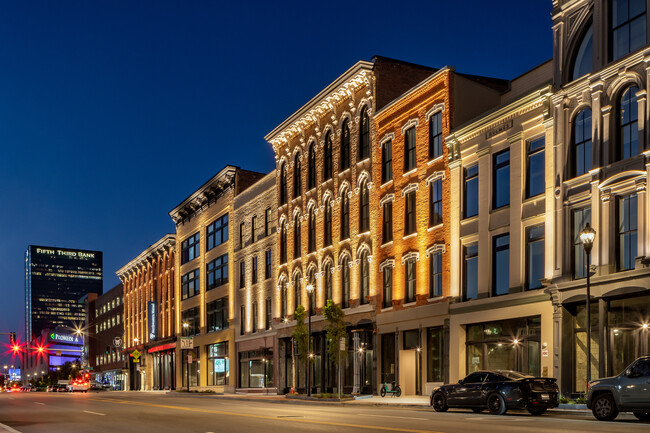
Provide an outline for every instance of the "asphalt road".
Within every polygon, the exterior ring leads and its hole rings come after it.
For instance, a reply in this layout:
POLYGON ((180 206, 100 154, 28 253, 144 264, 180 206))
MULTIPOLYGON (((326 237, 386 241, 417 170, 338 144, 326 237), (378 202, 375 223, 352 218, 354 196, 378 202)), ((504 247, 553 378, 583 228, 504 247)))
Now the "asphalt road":
POLYGON ((109 432, 160 433, 174 432, 221 433, 276 432, 280 433, 301 432, 355 433, 372 432, 479 432, 483 433, 560 432, 650 432, 650 423, 641 423, 627 414, 615 422, 601 422, 583 415, 545 415, 536 417, 524 412, 509 412, 505 417, 461 411, 438 413, 425 409, 397 408, 360 405, 340 406, 283 402, 236 401, 215 397, 129 392, 81 393, 40 393, 0 394, 0 431, 28 433, 88 432, 97 433, 109 432))

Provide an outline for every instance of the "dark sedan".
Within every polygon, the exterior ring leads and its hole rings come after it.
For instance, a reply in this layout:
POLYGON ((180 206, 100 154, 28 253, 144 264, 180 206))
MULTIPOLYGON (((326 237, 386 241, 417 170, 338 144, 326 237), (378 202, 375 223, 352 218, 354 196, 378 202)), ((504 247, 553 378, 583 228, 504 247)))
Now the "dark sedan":
POLYGON ((491 413, 497 415, 502 415, 509 409, 525 409, 534 415, 541 415, 549 408, 557 407, 559 390, 555 378, 537 378, 513 371, 497 370, 493 371, 478 371, 470 374, 456 384, 446 385, 435 388, 432 392, 430 399, 431 406, 438 412, 443 412, 451 408, 464 408, 471 409, 475 412, 480 412, 486 409, 491 413))

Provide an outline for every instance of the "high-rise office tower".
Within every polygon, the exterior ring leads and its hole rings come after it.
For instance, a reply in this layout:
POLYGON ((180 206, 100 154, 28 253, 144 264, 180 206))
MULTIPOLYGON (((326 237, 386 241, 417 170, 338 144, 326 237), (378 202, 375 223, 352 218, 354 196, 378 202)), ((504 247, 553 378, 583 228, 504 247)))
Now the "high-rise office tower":
POLYGON ((49 329, 71 327, 82 324, 85 317, 84 304, 79 302, 82 297, 89 293, 102 294, 103 274, 103 261, 102 252, 30 245, 27 249, 25 255, 25 298, 26 304, 25 327, 25 341, 31 341, 33 336, 39 336, 43 329, 49 329))

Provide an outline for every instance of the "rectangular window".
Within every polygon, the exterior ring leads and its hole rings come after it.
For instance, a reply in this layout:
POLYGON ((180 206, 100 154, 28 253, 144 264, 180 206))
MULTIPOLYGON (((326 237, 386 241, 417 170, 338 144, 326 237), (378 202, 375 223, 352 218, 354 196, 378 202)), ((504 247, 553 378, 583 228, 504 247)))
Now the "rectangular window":
POLYGON ((258 267, 257 256, 253 256, 252 263, 252 273, 251 277, 252 279, 252 284, 256 284, 258 280, 258 267))
POLYGON ((443 223, 442 210, 442 179, 438 179, 430 183, 430 217, 429 226, 433 227, 443 223))
POLYGON ((442 251, 436 251, 432 252, 429 258, 429 297, 432 298, 442 296, 442 251))
POLYGON ((392 282, 393 268, 390 266, 385 266, 383 269, 383 308, 388 308, 392 306, 392 287, 393 283, 392 282))
POLYGON ((412 260, 405 261, 405 282, 406 294, 405 303, 415 302, 416 298, 416 260, 412 260))
POLYGON ((217 246, 220 245, 228 240, 228 214, 227 213, 206 227, 207 246, 206 250, 208 251, 217 246))
POLYGON ((587 223, 591 223, 591 211, 590 207, 572 210, 572 249, 572 268, 573 278, 576 279, 586 278, 587 272, 586 254, 580 238, 580 233, 585 227, 587 223))
POLYGON ((200 269, 195 269, 183 275, 181 279, 182 299, 187 299, 199 294, 200 288, 200 269))
POLYGON ((427 328, 427 382, 444 382, 444 369, 444 330, 442 326, 441 327, 427 328))
POLYGON ((493 296, 503 295, 509 293, 509 234, 507 233, 493 237, 493 258, 492 262, 493 266, 493 277, 492 275, 493 288, 492 292, 493 296))
POLYGON ((223 386, 229 384, 229 357, 228 342, 223 342, 221 343, 213 344, 208 346, 208 356, 207 360, 208 364, 208 386, 223 386))
POLYGON ((245 335, 246 320, 245 315, 245 305, 241 305, 240 308, 240 335, 245 335))
POLYGON ((611 51, 612 61, 620 58, 640 48, 646 44, 646 2, 642 0, 612 0, 611 5, 611 51))
POLYGON ((405 131, 405 172, 408 172, 416 168, 416 140, 415 127, 411 127, 405 131))
POLYGON ((542 194, 545 188, 545 180, 544 176, 545 172, 545 138, 543 137, 528 142, 527 159, 526 198, 530 198, 542 194))
POLYGON ((245 287, 246 278, 245 269, 245 260, 241 260, 239 264, 240 264, 239 283, 239 288, 241 289, 245 287))
POLYGON ((256 241, 257 217, 258 216, 253 216, 251 220, 251 242, 253 243, 256 241))
POLYGON ((257 332, 258 326, 258 307, 257 302, 253 302, 252 307, 252 331, 253 333, 257 332))
POLYGON ((271 329, 272 319, 272 307, 271 298, 266 298, 265 303, 265 329, 267 330, 271 329))
POLYGON ((181 264, 184 264, 192 260, 200 255, 200 233, 198 232, 186 239, 182 242, 181 251, 181 264))
POLYGON ((392 142, 393 141, 389 140, 383 144, 382 149, 382 184, 387 182, 393 178, 392 167, 392 142))
POLYGON ((392 212, 392 201, 387 201, 389 202, 384 203, 383 208, 382 231, 382 240, 384 244, 393 240, 393 235, 392 212))
POLYGON ((544 224, 528 228, 526 241, 527 245, 526 249, 527 273, 526 286, 527 290, 537 289, 542 287, 541 281, 544 277, 544 224))
POLYGON ((429 121, 429 159, 434 159, 442 155, 443 150, 442 141, 442 112, 438 112, 432 115, 429 121))
POLYGON ((224 297, 211 302, 207 303, 206 308, 206 322, 207 332, 219 331, 220 330, 227 329, 229 324, 228 319, 228 297, 224 297))
POLYGON ((464 194, 464 217, 467 218, 478 215, 478 163, 465 169, 464 194))
POLYGON ((472 243, 474 244, 469 244, 464 247, 464 287, 463 300, 478 299, 478 243, 472 243))
POLYGON ((206 277, 207 285, 206 290, 210 290, 222 285, 228 283, 228 256, 229 255, 225 254, 206 264, 206 277))
POLYGON ((183 335, 187 336, 191 336, 200 334, 200 311, 199 307, 195 307, 190 309, 183 311, 181 315, 181 322, 183 325, 183 335), (185 323, 188 326, 184 326, 185 323))
POLYGON ((493 208, 495 209, 509 205, 510 193, 510 153, 508 149, 495 155, 493 161, 493 168, 494 172, 493 177, 493 208))
POLYGON ((265 279, 267 279, 271 278, 272 274, 272 253, 270 249, 266 251, 265 256, 265 279))
POLYGON ((619 271, 635 269, 635 259, 637 255, 638 205, 638 201, 636 193, 627 196, 618 198, 617 209, 618 238, 617 243, 617 249, 618 253, 617 262, 617 268, 619 271))
POLYGON ((243 223, 240 223, 239 234, 240 248, 244 248, 245 246, 244 236, 245 234, 245 223, 241 222, 243 223))
POLYGON ((265 228, 265 237, 269 236, 270 234, 270 228, 271 212, 271 208, 267 208, 265 211, 265 222, 264 220, 265 228))
POLYGON ((404 235, 408 235, 416 232, 416 218, 415 197, 416 191, 411 191, 406 194, 405 201, 405 218, 404 235))

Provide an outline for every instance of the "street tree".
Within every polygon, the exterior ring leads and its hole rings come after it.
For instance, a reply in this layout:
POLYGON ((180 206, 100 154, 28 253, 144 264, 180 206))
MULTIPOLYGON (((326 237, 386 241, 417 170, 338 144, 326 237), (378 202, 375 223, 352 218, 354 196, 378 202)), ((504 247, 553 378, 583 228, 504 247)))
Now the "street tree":
POLYGON ((293 340, 292 349, 292 358, 293 364, 292 373, 293 385, 295 388, 296 382, 297 362, 302 362, 307 355, 308 347, 308 332, 305 323, 305 309, 302 305, 298 305, 294 313, 294 318, 296 322, 292 336, 293 340))

